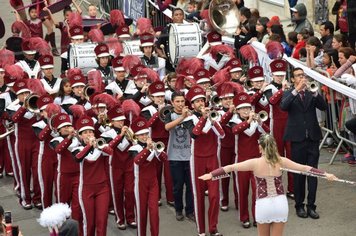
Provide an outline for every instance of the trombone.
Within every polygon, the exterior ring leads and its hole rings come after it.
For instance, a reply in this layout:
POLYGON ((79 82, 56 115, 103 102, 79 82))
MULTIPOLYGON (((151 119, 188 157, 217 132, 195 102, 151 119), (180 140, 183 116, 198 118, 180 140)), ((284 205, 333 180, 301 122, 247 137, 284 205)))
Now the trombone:
POLYGON ((0 135, 0 140, 4 139, 5 138, 9 135, 15 131, 15 126, 13 122, 11 122, 5 125, 6 131, 6 132, 0 135))

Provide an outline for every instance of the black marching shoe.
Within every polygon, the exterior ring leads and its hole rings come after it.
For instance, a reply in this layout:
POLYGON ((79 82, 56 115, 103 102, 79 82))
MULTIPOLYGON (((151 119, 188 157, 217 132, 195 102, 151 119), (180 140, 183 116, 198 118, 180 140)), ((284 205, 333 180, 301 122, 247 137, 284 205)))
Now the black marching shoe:
POLYGON ((307 210, 307 214, 313 219, 319 219, 320 217, 318 213, 313 209, 308 208, 307 210))
POLYGON ((307 212, 303 209, 305 208, 300 207, 302 208, 297 208, 296 211, 297 216, 301 218, 307 218, 308 216, 307 212))
POLYGON ((210 233, 210 236, 223 236, 223 234, 222 234, 217 231, 210 233))
POLYGON ((179 221, 183 221, 184 219, 184 214, 183 216, 182 212, 176 212, 176 220, 179 221))

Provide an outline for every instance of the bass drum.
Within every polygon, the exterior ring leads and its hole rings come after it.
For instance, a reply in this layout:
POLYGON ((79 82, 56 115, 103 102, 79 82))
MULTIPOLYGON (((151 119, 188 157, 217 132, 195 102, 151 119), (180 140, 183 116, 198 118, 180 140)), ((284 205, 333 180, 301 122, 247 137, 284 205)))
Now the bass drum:
POLYGON ((69 68, 77 68, 81 69, 84 75, 90 70, 98 67, 98 65, 96 61, 96 55, 94 51, 94 50, 97 45, 98 44, 92 43, 84 43, 80 44, 71 44, 68 51, 68 58, 69 68))
POLYGON ((169 39, 168 43, 169 49, 168 57, 172 65, 177 65, 180 58, 187 57, 196 57, 198 54, 202 46, 202 42, 201 31, 197 23, 188 23, 186 24, 170 24, 169 35, 169 39))
POLYGON ((143 56, 143 52, 140 49, 140 40, 126 40, 128 41, 124 41, 123 44, 124 54, 127 55, 135 55, 140 57, 143 56))

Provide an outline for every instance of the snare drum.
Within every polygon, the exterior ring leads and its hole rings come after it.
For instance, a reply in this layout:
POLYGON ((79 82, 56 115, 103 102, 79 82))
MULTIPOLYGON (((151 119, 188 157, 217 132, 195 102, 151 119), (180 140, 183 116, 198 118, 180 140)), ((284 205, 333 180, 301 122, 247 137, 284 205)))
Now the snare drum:
POLYGON ((127 55, 135 55, 140 57, 143 56, 143 52, 140 49, 140 44, 141 46, 140 40, 126 40, 128 41, 124 41, 123 44, 124 54, 127 55))
POLYGON ((92 43, 83 43, 81 44, 71 44, 69 49, 68 52, 68 58, 69 68, 78 68, 82 70, 83 74, 86 74, 89 70, 94 69, 98 67, 98 65, 96 61, 96 55, 94 51, 94 50, 97 45, 98 44, 92 43))
POLYGON ((178 64, 178 60, 183 57, 196 57, 198 54, 202 46, 202 42, 201 31, 197 23, 189 23, 185 24, 171 24, 169 31, 169 54, 168 56, 170 60, 172 65, 178 64))

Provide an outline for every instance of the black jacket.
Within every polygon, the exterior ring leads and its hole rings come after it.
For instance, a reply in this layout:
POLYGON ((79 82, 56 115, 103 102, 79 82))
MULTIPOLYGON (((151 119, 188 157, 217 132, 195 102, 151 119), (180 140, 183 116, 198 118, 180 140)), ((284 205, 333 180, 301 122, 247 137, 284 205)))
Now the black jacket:
POLYGON ((282 110, 288 112, 288 118, 286 127, 284 135, 284 140, 289 141, 295 142, 299 142, 303 141, 308 138, 314 141, 318 141, 321 140, 322 136, 321 130, 318 122, 316 112, 316 108, 323 110, 327 110, 327 104, 322 96, 319 93, 315 98, 311 92, 307 91, 306 90, 304 100, 303 102, 299 94, 295 96, 292 94, 293 88, 289 90, 284 92, 280 106, 282 110))

